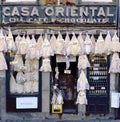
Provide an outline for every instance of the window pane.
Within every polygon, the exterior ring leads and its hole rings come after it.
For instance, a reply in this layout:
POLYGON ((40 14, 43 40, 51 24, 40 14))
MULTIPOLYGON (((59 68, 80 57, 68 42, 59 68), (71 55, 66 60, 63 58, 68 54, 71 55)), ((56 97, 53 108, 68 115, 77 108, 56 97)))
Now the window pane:
POLYGON ((36 2, 36 0, 6 0, 6 2, 36 2))
POLYGON ((81 0, 84 2, 112 2, 112 0, 81 0))

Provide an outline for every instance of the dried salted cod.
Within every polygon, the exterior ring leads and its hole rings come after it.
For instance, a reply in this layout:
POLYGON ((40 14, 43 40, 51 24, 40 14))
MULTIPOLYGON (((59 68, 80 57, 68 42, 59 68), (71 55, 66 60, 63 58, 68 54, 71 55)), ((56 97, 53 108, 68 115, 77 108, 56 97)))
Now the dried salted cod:
POLYGON ((85 54, 89 54, 93 52, 93 47, 91 39, 89 35, 87 33, 86 36, 85 40, 83 44, 83 53, 85 54))
POLYGON ((45 58, 50 57, 48 56, 53 56, 54 54, 54 52, 49 41, 48 42, 47 34, 45 34, 45 38, 43 43, 41 49, 40 55, 45 58))
POLYGON ((78 68, 79 70, 83 69, 87 69, 85 68, 90 67, 90 64, 86 55, 81 55, 80 57, 79 55, 78 62, 78 68))
POLYGON ((120 44, 119 39, 117 35, 117 32, 115 32, 113 37, 112 38, 111 46, 109 47, 111 47, 111 51, 114 52, 120 52, 120 44))
POLYGON ((104 50, 105 54, 109 55, 111 53, 111 49, 110 46, 111 48, 111 43, 112 39, 108 30, 107 35, 105 39, 105 43, 104 50))
POLYGON ((97 40, 95 47, 95 54, 104 54, 104 50, 105 42, 103 38, 102 34, 101 32, 97 40))
POLYGON ((55 54, 58 54, 65 55, 65 42, 63 38, 62 37, 61 33, 59 32, 55 45, 55 54))
POLYGON ((79 77, 77 81, 77 92, 81 91, 82 90, 89 90, 89 84, 86 76, 83 70, 82 69, 79 77))
POLYGON ((119 54, 118 53, 114 53, 112 57, 111 63, 110 64, 109 73, 120 73, 120 61, 119 54))
POLYGON ((3 34, 3 29, 1 27, 0 34, 0 52, 3 51, 3 52, 7 52, 7 44, 5 38, 5 36, 3 34))
POLYGON ((8 51, 12 52, 10 51, 16 51, 16 47, 13 37, 11 30, 11 28, 8 28, 8 36, 6 37, 6 41, 8 49, 8 51))
POLYGON ((50 39, 50 44, 55 54, 55 48, 56 42, 56 38, 54 34, 55 33, 53 33, 50 39))
POLYGON ((47 72, 51 72, 51 68, 50 59, 49 58, 45 58, 44 60, 43 58, 41 69, 40 67, 40 71, 47 72))
POLYGON ((67 55, 70 55, 77 56, 81 54, 81 46, 80 48, 79 43, 76 37, 74 31, 73 34, 70 44, 69 42, 69 46, 67 51, 67 55))

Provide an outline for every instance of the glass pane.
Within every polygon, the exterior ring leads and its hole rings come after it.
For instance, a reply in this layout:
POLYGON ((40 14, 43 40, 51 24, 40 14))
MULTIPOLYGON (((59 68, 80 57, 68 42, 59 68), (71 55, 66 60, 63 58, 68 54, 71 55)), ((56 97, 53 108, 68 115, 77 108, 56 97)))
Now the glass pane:
MULTIPOLYGON (((27 46, 20 45, 20 42, 18 47, 18 41, 19 41, 23 42, 22 41, 23 36, 20 40, 17 39, 18 35, 15 39, 15 43, 17 47, 18 51, 16 52, 12 52, 8 53, 8 57, 10 62, 9 68, 10 72, 10 93, 13 94, 38 94, 39 90, 39 60, 34 58, 29 59, 25 54, 25 50, 27 50, 29 49, 25 47, 27 46)), ((35 48, 31 48, 32 52, 33 51, 31 56, 35 55, 33 53, 35 48)), ((29 37, 27 36, 25 39, 26 39, 29 37)), ((23 41, 25 42, 25 40, 23 41)), ((23 44, 25 45, 25 43, 23 44)))
POLYGON ((84 2, 114 2, 111 0, 81 0, 84 2))
POLYGON ((36 2, 36 0, 6 0, 6 2, 36 2))

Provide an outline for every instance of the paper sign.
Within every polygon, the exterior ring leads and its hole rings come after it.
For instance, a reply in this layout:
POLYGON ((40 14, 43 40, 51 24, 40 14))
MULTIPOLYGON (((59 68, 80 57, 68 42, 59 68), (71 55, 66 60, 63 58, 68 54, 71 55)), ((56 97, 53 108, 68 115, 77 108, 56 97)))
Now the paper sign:
POLYGON ((99 80, 99 77, 93 77, 93 80, 99 80))
MULTIPOLYGON (((64 55, 57 55, 56 58, 56 62, 66 62, 66 59, 64 55)), ((69 59, 70 62, 76 62, 76 57, 74 56, 70 56, 69 59)))
POLYGON ((100 64, 94 64, 94 66, 100 66, 100 64))
POLYGON ((38 98, 36 97, 20 97, 16 98, 16 108, 19 109, 34 109, 38 108, 38 98))
POLYGON ((97 71, 99 69, 97 68, 93 68, 93 70, 97 71))
POLYGON ((64 70, 64 73, 67 74, 71 74, 71 70, 64 70))
POLYGON ((115 92, 111 93, 111 107, 114 108, 119 108, 120 106, 120 93, 116 93, 115 92))

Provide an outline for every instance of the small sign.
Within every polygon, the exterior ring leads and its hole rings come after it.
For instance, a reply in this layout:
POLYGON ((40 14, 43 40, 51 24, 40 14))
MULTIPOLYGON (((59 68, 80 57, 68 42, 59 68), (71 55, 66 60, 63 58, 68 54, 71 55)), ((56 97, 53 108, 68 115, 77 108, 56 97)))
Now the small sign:
POLYGON ((99 67, 101 65, 99 64, 95 64, 93 65, 99 67))
POLYGON ((112 92, 111 95, 111 107, 114 108, 119 108, 120 106, 120 93, 112 92))
POLYGON ((57 114, 62 113, 62 104, 52 104, 52 112, 53 114, 57 114))
MULTIPOLYGON (((57 63, 62 62, 66 62, 66 57, 63 55, 57 55, 56 58, 56 62, 59 62, 57 63)), ((72 62, 76 62, 76 57, 74 56, 69 56, 69 61, 72 62)))
POLYGON ((93 90, 96 88, 93 86, 91 86, 90 89, 93 90))
POLYGON ((93 77, 93 80, 99 80, 99 77, 93 77))
POLYGON ((37 109, 38 107, 38 98, 36 97, 19 97, 17 98, 16 99, 16 109, 37 109))
POLYGON ((71 70, 64 70, 64 73, 67 74, 71 74, 71 70))
POLYGON ((93 68, 94 71, 98 71, 98 68, 93 68))

